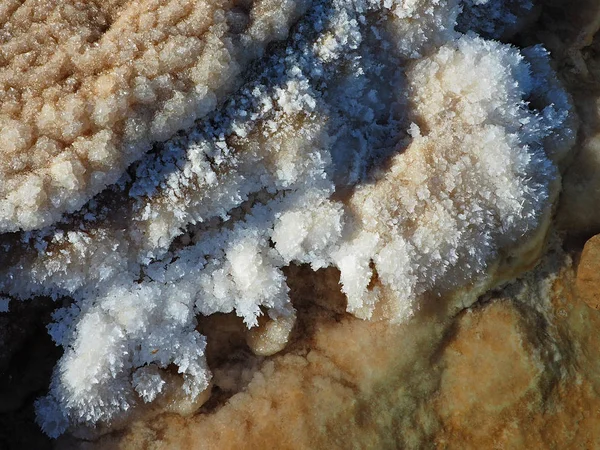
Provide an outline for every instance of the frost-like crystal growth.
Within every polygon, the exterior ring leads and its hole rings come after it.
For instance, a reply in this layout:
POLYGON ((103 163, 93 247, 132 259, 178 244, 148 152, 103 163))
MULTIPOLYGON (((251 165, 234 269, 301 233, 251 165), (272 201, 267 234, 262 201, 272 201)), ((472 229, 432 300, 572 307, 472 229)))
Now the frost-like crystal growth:
POLYGON ((94 195, 117 180, 125 168, 148 150, 153 142, 164 140, 212 110, 223 96, 239 84, 241 74, 249 61, 259 55, 266 44, 285 35, 290 22, 296 18, 306 3, 302 0, 260 0, 245 8, 230 0, 193 1, 171 0, 166 1, 141 0, 109 2, 104 7, 92 2, 28 1, 1 14, 11 18, 3 24, 0 45, 0 135, 4 163, 0 165, 0 231, 38 228, 59 219, 62 213, 75 211, 94 195))
MULTIPOLYGON (((41 427, 52 437, 78 426, 109 425, 126 419, 136 407, 159 402, 167 396, 175 367, 180 375, 180 388, 192 403, 208 388, 211 375, 205 359, 205 339, 197 330, 197 316, 234 312, 253 328, 263 312, 273 320, 269 329, 250 338, 256 353, 268 355, 282 348, 296 319, 283 269, 293 263, 309 264, 313 269, 336 266, 349 312, 363 318, 409 319, 425 297, 444 297, 494 283, 494 271, 543 227, 557 192, 557 165, 573 143, 575 120, 570 101, 551 71, 546 51, 539 46, 522 50, 468 32, 482 25, 466 13, 475 3, 450 0, 266 2, 253 2, 248 23, 247 2, 187 3, 175 23, 206 8, 223 19, 195 41, 201 48, 224 45, 235 55, 219 50, 203 53, 152 22, 142 25, 147 48, 159 34, 159 66, 174 80, 201 75, 217 84, 202 91, 195 81, 182 84, 194 94, 174 104, 155 99, 156 85, 131 88, 156 118, 166 115, 160 132, 152 132, 153 121, 146 121, 135 145, 127 145, 127 120, 100 105, 92 113, 106 118, 101 132, 84 134, 86 140, 101 133, 121 133, 110 141, 118 162, 100 154, 97 160, 111 168, 94 184, 88 170, 61 191, 74 205, 67 207, 28 171, 22 182, 42 200, 27 207, 29 216, 5 215, 2 229, 37 228, 1 236, 5 262, 0 269, 0 286, 4 294, 19 298, 41 295, 73 298, 72 304, 56 310, 50 334, 66 350, 54 372, 49 394, 36 403, 41 427), (148 143, 161 140, 201 116, 205 118, 140 158, 148 143), (262 55, 256 48, 272 39, 288 39, 262 55), (82 206, 83 202, 120 174, 121 179, 82 206), (253 43, 247 56, 234 49, 240 42, 253 43), (54 224, 59 211, 78 209, 54 224), (216 100, 237 86, 221 106, 216 100), (303 15, 287 34, 292 19, 305 10, 303 15), (250 56, 259 59, 240 74, 250 56), (461 32, 454 30, 462 7, 461 32), (124 173, 124 168, 135 159, 140 159, 124 173)), ((58 167, 47 169, 61 180, 78 177, 73 160, 56 158, 58 167)), ((29 121, 15 119, 11 142, 23 141, 29 121)), ((131 81, 144 76, 146 64, 130 67, 131 81)))

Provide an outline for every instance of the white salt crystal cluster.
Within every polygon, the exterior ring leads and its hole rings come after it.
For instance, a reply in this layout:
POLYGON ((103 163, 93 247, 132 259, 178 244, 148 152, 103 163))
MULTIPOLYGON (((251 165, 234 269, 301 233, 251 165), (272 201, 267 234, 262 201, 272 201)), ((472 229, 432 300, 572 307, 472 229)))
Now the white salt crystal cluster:
MULTIPOLYGON (((296 318, 282 268, 292 263, 307 263, 314 269, 337 266, 349 313, 364 318, 409 319, 425 295, 443 296, 480 281, 501 257, 525 241, 540 225, 556 192, 557 165, 573 144, 575 119, 569 98, 556 81, 543 48, 519 49, 454 29, 462 10, 462 31, 482 27, 478 20, 466 21, 465 10, 481 3, 452 0, 317 0, 301 5, 286 1, 282 10, 308 9, 291 30, 286 42, 261 57, 243 75, 223 69, 218 77, 234 77, 239 89, 189 130, 158 146, 122 175, 119 181, 71 215, 45 228, 0 236, 4 262, 0 271, 0 289, 16 299, 42 295, 73 298, 71 305, 57 310, 49 333, 66 350, 54 372, 49 394, 36 403, 40 425, 52 437, 72 427, 106 425, 126 419, 140 405, 159 401, 169 385, 166 368, 177 368, 185 394, 193 400, 208 388, 211 374, 204 355, 206 340, 196 329, 198 315, 234 312, 253 328, 263 312, 282 326, 271 333, 270 342, 252 344, 260 352, 280 348, 296 318)), ((261 1, 252 11, 270 23, 264 35, 285 38, 292 13, 285 14, 261 1)), ((187 117, 168 126, 170 130, 186 126, 191 119, 187 117)), ((229 11, 243 23, 244 17, 235 8, 229 11)), ((173 43, 173 53, 188 51, 173 43)), ((9 230, 23 225, 13 218, 9 230)))

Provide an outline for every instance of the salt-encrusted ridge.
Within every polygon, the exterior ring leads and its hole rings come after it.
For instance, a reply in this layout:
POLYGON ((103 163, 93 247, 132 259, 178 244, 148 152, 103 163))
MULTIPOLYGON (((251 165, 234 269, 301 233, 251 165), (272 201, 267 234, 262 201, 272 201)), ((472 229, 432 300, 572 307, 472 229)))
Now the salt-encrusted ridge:
POLYGON ((208 386, 210 373, 204 358, 204 339, 195 329, 196 315, 235 311, 251 327, 264 309, 272 318, 293 316, 282 268, 293 262, 310 264, 314 268, 337 266, 350 312, 365 319, 374 316, 400 321, 411 317, 423 293, 444 294, 479 280, 502 252, 525 240, 549 209, 557 163, 572 144, 574 115, 570 103, 546 62, 548 57, 541 48, 523 50, 453 31, 461 4, 448 0, 315 2, 284 47, 261 60, 248 81, 230 101, 187 134, 171 140, 135 168, 132 181, 127 174, 103 200, 93 201, 67 222, 22 235, 20 244, 7 240, 5 252, 15 254, 3 270, 0 286, 9 294, 23 298, 33 295, 73 296, 75 303, 57 311, 49 332, 66 350, 54 373, 50 394, 38 403, 38 416, 45 431, 54 437, 70 426, 106 424, 126 417, 135 406, 159 399, 166 387, 160 370, 174 363, 184 378, 183 388, 193 398, 208 386), (543 110, 541 114, 526 103, 533 97, 543 110))

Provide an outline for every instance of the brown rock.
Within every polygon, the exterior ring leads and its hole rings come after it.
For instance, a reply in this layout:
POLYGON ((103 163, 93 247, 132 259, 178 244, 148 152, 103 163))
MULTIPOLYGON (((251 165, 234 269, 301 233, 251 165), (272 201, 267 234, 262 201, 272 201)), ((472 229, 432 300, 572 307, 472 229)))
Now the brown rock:
POLYGON ((523 319, 511 303, 506 301, 493 303, 472 312, 468 311, 458 320, 456 334, 444 352, 443 359, 445 369, 442 374, 439 395, 436 402, 436 409, 442 420, 444 429, 454 437, 458 437, 476 447, 483 448, 492 441, 506 441, 511 433, 511 420, 505 420, 511 416, 514 422, 522 412, 520 406, 540 400, 541 395, 540 384, 543 365, 523 330, 523 319))
POLYGON ((441 419, 441 427, 435 438, 437 448, 456 449, 600 449, 600 336, 600 314, 586 306, 575 293, 575 271, 568 264, 556 266, 563 256, 552 253, 540 267, 520 281, 507 288, 499 299, 462 314, 456 322, 456 331, 442 355, 444 369, 434 407, 441 419))
POLYGON ((579 296, 588 306, 597 310, 600 309, 600 235, 596 235, 587 242, 584 247, 579 266, 577 270, 576 288, 579 296))

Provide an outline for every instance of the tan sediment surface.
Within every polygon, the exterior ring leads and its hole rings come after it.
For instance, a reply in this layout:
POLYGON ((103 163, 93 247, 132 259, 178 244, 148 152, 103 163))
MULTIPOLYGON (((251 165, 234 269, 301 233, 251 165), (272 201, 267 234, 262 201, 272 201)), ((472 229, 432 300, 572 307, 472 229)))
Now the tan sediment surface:
POLYGON ((597 310, 600 309, 600 235, 596 235, 585 243, 577 271, 576 287, 578 296, 590 307, 597 310))
POLYGON ((442 448, 517 448, 539 449, 596 448, 600 443, 600 418, 598 414, 600 406, 600 378, 597 373, 598 339, 594 330, 600 325, 600 315, 574 295, 572 268, 562 268, 554 282, 552 302, 543 312, 509 297, 484 305, 472 312, 467 312, 458 321, 456 334, 444 353, 445 368, 435 408, 440 412, 442 430, 436 437, 436 444, 442 448))

